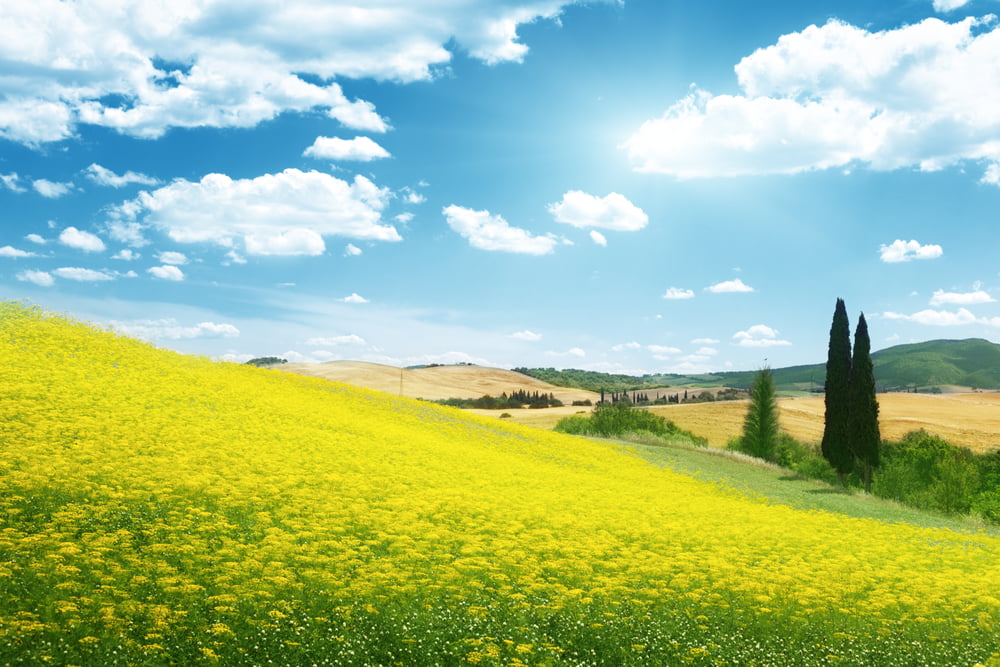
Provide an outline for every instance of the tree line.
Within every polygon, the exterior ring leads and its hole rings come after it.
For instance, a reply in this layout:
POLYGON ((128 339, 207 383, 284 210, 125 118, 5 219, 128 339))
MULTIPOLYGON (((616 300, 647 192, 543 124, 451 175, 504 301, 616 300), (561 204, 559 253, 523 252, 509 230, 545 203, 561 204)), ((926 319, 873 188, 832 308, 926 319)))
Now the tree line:
POLYGON ((461 408, 490 409, 519 409, 526 406, 533 409, 563 406, 563 402, 555 397, 551 392, 547 394, 539 391, 529 392, 519 388, 509 393, 503 392, 498 398, 488 394, 475 399, 457 398, 450 398, 433 401, 438 404, 461 408))

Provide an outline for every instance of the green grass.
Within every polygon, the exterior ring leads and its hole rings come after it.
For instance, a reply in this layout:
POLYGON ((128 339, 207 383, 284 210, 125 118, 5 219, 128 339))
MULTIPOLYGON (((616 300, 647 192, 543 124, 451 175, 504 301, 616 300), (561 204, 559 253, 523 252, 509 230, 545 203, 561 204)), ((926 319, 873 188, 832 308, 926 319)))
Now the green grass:
POLYGON ((773 464, 732 452, 694 447, 681 443, 655 445, 631 442, 619 442, 620 446, 654 464, 701 479, 710 480, 740 493, 765 500, 769 503, 786 505, 799 509, 831 512, 857 518, 866 518, 892 523, 905 523, 922 527, 946 528, 962 532, 979 531, 989 534, 1000 534, 1000 527, 989 526, 970 518, 939 515, 903 506, 897 503, 803 477, 773 464))

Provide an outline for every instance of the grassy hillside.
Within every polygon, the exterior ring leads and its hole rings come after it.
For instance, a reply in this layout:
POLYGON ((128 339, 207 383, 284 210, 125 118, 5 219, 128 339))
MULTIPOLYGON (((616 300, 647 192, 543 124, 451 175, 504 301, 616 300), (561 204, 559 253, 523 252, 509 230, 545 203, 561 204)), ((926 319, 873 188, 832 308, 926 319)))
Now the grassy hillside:
MULTIPOLYGON (((911 388, 925 389, 938 386, 954 385, 984 389, 1000 389, 1000 345, 981 339, 939 340, 897 346, 874 352, 872 357, 877 384, 882 391, 911 388)), ((748 388, 752 383, 756 371, 726 372, 694 376, 663 374, 639 376, 612 375, 590 371, 543 369, 516 369, 521 372, 559 386, 577 387, 598 391, 604 386, 608 391, 668 386, 691 387, 725 386, 748 388)), ((825 362, 817 364, 773 369, 775 384, 781 391, 799 391, 822 390, 825 380, 825 362)))
POLYGON ((0 663, 103 665, 363 665, 649 665, 986 664, 998 650, 1000 537, 910 526, 771 505, 680 472, 659 468, 608 445, 502 423, 406 399, 280 372, 181 356, 11 303, 0 308, 0 516, 0 663))

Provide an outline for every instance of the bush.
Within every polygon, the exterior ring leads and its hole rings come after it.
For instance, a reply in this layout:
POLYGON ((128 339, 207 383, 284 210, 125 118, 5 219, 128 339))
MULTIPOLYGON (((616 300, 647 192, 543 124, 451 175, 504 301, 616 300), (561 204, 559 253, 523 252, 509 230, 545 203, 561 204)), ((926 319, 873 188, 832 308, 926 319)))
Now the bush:
POLYGON ((589 416, 574 415, 564 418, 557 423, 553 430, 569 434, 610 438, 623 436, 629 434, 646 435, 665 440, 683 440, 698 446, 707 446, 707 440, 681 428, 669 420, 645 410, 634 408, 629 402, 610 403, 599 404, 589 416))

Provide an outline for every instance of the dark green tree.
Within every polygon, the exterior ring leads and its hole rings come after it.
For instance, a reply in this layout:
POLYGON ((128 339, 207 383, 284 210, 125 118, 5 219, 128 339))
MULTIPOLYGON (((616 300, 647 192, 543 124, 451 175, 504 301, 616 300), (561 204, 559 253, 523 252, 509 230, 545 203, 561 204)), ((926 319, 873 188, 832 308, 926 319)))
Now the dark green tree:
POLYGON ((866 491, 871 491, 872 471, 879 465, 881 440, 878 419, 878 406, 872 360, 870 354, 870 340, 866 321, 862 312, 860 316, 855 334, 853 354, 849 381, 850 425, 850 447, 852 455, 861 466, 866 491))
POLYGON ((851 351, 849 322, 844 301, 838 297, 831 326, 826 373, 825 398, 825 424, 821 447, 823 456, 837 472, 842 483, 845 475, 852 471, 854 461, 850 446, 850 405, 848 389, 851 364, 851 351))
POLYGON ((775 457, 779 428, 778 412, 773 374, 770 368, 765 366, 756 375, 750 390, 751 401, 744 422, 741 444, 741 450, 750 455, 773 461, 775 457))

